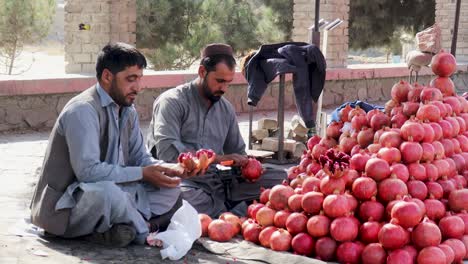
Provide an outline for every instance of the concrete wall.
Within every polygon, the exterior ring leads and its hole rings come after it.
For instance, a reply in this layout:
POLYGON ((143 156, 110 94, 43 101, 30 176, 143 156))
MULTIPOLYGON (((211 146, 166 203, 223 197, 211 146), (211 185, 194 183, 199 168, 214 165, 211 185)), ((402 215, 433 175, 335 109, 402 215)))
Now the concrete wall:
MULTIPOLYGON (((81 91, 89 87, 95 83, 95 78, 91 77, 81 78, 70 77, 62 79, 28 80, 20 80, 0 81, 0 131, 30 129, 43 129, 52 127, 58 115, 68 100, 81 91)), ((407 67, 392 67, 394 68, 360 69, 337 69, 328 71, 323 100, 324 107, 338 106, 345 102, 359 100, 366 101, 370 103, 380 103, 389 100, 391 87, 401 79, 407 79, 407 67)), ((148 74, 142 80, 143 91, 137 97, 136 104, 141 120, 147 120, 151 118, 153 101, 163 92, 182 83, 192 80, 196 76, 192 73, 160 73, 148 74)), ((248 112, 246 93, 247 86, 241 74, 237 73, 234 81, 225 96, 234 106, 237 112, 248 112)), ((278 82, 273 82, 267 90, 256 108, 256 111, 276 111, 278 104, 278 82)), ((459 66, 459 71, 453 78, 459 94, 468 90, 468 66, 459 66)), ((287 83, 285 99, 285 109, 295 109, 294 96, 290 76, 286 76, 287 83)), ((428 84, 432 76, 428 68, 426 68, 420 72, 419 84, 428 84)))
POLYGON ((92 1, 84 0, 68 0, 65 6, 65 51, 66 73, 94 73, 97 55, 104 45, 110 42, 119 41, 135 45, 136 41, 136 0, 96 0, 92 1), (79 24, 89 25, 91 27, 86 30, 79 30, 79 24))

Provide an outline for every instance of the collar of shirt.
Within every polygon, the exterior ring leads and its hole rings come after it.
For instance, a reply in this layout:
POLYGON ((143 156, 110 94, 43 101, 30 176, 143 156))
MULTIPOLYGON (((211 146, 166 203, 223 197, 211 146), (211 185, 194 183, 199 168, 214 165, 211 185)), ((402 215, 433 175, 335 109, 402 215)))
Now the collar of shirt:
MULTIPOLYGON (((97 92, 101 101, 101 106, 104 107, 113 106, 118 112, 119 107, 118 105, 106 91, 101 87, 99 83, 96 83, 96 86, 97 92)), ((133 106, 133 103, 132 106, 128 107, 122 107, 122 111, 121 112, 120 117, 122 117, 126 116, 128 112, 133 106)), ((119 116, 119 112, 115 113, 117 117, 119 116)))

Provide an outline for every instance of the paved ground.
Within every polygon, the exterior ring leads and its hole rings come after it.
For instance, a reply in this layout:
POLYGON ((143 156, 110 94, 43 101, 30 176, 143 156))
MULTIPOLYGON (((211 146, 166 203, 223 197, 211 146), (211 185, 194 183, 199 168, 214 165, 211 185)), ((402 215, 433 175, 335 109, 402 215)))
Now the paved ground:
MULTIPOLYGON (((212 254, 207 251, 199 244, 195 244, 184 259, 176 262, 170 261, 162 261, 158 249, 144 246, 131 246, 125 249, 112 249, 98 246, 81 241, 57 239, 44 239, 31 234, 17 235, 23 233, 26 226, 23 221, 29 217, 29 204, 37 177, 37 173, 41 166, 47 142, 49 131, 29 131, 18 133, 0 134, 0 177, 2 184, 0 191, 0 263, 4 264, 35 263, 66 263, 70 264, 81 263, 209 263, 259 263, 254 261, 244 262, 212 254)), ((243 136, 247 139, 248 129, 248 115, 244 114, 239 116, 239 122, 243 136)), ((276 113, 256 113, 254 120, 266 116, 274 117, 276 113)), ((285 114, 285 120, 290 120, 294 113, 290 111, 285 114)), ((142 126, 145 131, 148 124, 146 121, 142 126)))

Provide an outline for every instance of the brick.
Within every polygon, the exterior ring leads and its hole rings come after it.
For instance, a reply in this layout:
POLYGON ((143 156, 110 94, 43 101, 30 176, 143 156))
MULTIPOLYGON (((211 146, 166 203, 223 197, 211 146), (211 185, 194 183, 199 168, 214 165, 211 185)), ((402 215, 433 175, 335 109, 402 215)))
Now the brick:
POLYGON ((275 129, 278 127, 278 123, 277 120, 268 118, 262 118, 257 121, 257 129, 275 129))
POLYGON ((68 73, 81 73, 81 64, 73 63, 68 63, 65 67, 65 72, 68 73))
POLYGON ((95 73, 95 67, 96 67, 94 63, 85 63, 87 64, 82 64, 82 72, 85 73, 95 73))
MULTIPOLYGON (((278 151, 278 138, 274 137, 267 137, 262 140, 262 148, 263 150, 272 151, 278 151)), ((296 145, 296 141, 291 139, 284 139, 284 151, 291 152, 293 153, 295 151, 296 145)))
POLYGON ((307 148, 305 144, 301 142, 296 142, 295 151, 293 153, 293 157, 297 158, 301 158, 302 154, 303 156, 304 151, 307 151, 307 148))
POLYGON ((81 54, 77 54, 73 55, 73 61, 77 63, 87 63, 91 62, 91 54, 89 53, 83 53, 81 54))
POLYGON ((252 139, 256 141, 260 141, 269 136, 269 131, 266 129, 254 129, 256 130, 252 130, 252 139))
POLYGON ((65 52, 70 53, 80 53, 82 50, 82 45, 80 44, 68 44, 70 45, 65 45, 65 52))
POLYGON ((307 134, 308 130, 305 126, 304 122, 303 122, 302 118, 297 115, 294 115, 291 121, 291 127, 294 134, 300 136, 304 136, 307 134))

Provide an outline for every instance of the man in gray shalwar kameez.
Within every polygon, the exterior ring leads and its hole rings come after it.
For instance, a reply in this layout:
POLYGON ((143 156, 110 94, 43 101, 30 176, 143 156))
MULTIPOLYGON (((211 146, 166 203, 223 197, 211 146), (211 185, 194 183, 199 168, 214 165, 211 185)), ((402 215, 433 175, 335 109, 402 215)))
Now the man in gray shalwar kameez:
MULTIPOLYGON (((246 146, 241 136, 234 108, 227 99, 221 97, 227 90, 234 77, 236 63, 230 46, 225 44, 211 44, 203 49, 201 62, 198 71, 198 79, 169 90, 160 95, 156 100, 153 106, 153 114, 149 129, 148 140, 148 146, 154 157, 169 162, 174 162, 181 152, 193 151, 203 148, 213 150, 218 155, 214 163, 230 160, 234 161, 233 166, 243 166, 247 161, 245 149, 246 146)), ((181 185, 182 197, 194 206, 199 213, 206 213, 215 218, 222 212, 230 210, 238 214, 245 214, 246 204, 242 201, 251 201, 259 197, 261 187, 267 188, 280 183, 286 178, 286 172, 277 170, 266 170, 260 180, 254 183, 244 181, 239 177, 233 177, 231 186, 226 186, 226 182, 221 181, 215 167, 211 166, 205 175, 201 175, 184 180, 181 185), (230 195, 225 195, 226 189, 230 195)))
POLYGON ((42 169, 31 204, 31 217, 32 223, 42 228, 48 233, 66 238, 83 237, 90 241, 110 246, 125 246, 132 242, 143 244, 151 226, 150 222, 157 222, 163 218, 167 225, 170 217, 181 204, 179 186, 181 178, 172 176, 186 176, 177 167, 152 158, 145 147, 139 125, 138 114, 132 104, 141 88, 140 83, 146 63, 144 56, 132 46, 122 43, 105 45, 98 57, 96 67, 98 83, 71 99, 66 105, 59 116, 51 133, 42 169))

